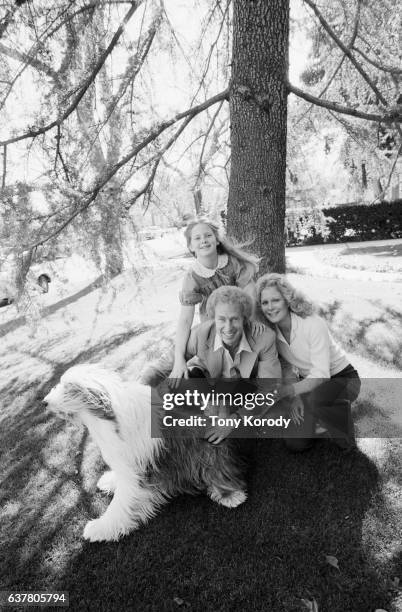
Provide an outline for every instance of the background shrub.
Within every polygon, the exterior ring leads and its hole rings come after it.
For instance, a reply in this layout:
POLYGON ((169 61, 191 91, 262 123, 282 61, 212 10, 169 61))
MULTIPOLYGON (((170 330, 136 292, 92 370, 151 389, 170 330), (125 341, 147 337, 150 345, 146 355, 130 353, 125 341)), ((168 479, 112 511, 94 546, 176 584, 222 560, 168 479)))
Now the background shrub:
POLYGON ((368 205, 353 204, 321 209, 309 209, 291 210, 287 212, 286 219, 287 245, 317 244, 325 242, 331 243, 361 241, 395 238, 402 238, 402 199, 391 202, 384 201, 378 204, 368 205))

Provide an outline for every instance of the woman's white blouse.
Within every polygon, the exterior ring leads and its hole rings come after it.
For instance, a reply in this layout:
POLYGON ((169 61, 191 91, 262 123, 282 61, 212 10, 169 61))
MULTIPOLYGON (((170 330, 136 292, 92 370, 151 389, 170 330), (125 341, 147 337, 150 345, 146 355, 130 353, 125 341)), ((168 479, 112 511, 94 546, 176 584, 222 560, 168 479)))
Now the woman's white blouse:
POLYGON ((276 326, 278 352, 288 363, 297 368, 302 378, 327 378, 341 371, 350 363, 345 353, 333 339, 325 321, 315 314, 302 318, 291 311, 291 335, 289 345, 278 326, 276 326))

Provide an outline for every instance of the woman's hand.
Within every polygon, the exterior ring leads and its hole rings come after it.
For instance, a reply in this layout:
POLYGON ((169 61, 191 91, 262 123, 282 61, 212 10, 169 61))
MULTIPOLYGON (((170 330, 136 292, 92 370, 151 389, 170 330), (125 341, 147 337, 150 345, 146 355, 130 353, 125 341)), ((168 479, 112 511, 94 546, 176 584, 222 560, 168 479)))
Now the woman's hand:
POLYGON ((182 378, 188 378, 188 370, 186 360, 183 358, 179 360, 175 360, 172 370, 168 378, 168 386, 172 389, 176 389, 180 384, 182 378))
POLYGON ((257 336, 257 337, 263 333, 266 329, 266 326, 262 323, 258 321, 251 321, 251 332, 253 336, 257 336))
POLYGON ((295 396, 291 404, 290 411, 290 415, 292 420, 296 425, 300 425, 304 419, 304 407, 303 402, 300 396, 295 396))
POLYGON ((275 400, 278 401, 281 399, 288 397, 294 398, 295 396, 295 389, 293 384, 287 383, 282 383, 278 388, 274 390, 273 395, 275 400))

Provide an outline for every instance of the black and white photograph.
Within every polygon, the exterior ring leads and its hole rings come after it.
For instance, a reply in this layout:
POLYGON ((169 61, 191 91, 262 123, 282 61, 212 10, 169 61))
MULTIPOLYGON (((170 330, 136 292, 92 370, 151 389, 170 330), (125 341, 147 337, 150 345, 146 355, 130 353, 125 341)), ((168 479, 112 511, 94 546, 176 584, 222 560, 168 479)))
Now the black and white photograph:
POLYGON ((393 0, 1 0, 0 13, 0 610, 44 609, 81 611, 197 612, 402 612, 402 3, 393 0))

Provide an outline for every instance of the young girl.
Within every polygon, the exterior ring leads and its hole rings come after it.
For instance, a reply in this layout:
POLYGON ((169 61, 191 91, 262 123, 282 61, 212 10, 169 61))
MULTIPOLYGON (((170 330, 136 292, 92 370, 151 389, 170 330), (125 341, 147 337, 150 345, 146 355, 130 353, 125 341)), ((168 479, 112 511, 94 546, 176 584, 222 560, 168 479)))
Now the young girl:
POLYGON ((174 364, 170 376, 172 386, 177 386, 183 376, 187 378, 188 374, 185 357, 185 351, 195 313, 195 305, 199 303, 199 311, 201 322, 207 318, 206 311, 206 303, 209 296, 214 290, 223 285, 236 285, 246 290, 254 296, 254 287, 253 278, 258 270, 259 259, 233 244, 219 232, 218 226, 208 219, 201 218, 189 223, 185 231, 187 245, 194 258, 191 268, 184 277, 180 298, 181 306, 176 338, 174 364))

